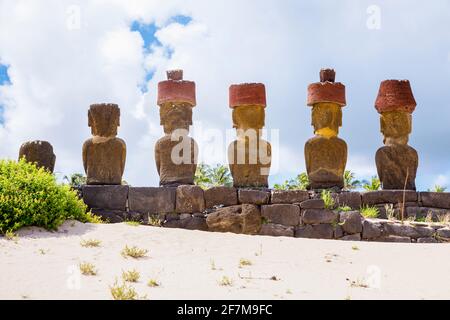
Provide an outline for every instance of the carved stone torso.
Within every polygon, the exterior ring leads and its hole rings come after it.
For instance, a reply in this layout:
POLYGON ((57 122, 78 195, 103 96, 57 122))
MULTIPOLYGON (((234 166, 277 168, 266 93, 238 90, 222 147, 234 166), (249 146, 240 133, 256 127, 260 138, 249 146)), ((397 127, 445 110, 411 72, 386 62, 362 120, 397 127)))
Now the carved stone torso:
POLYGON ((406 190, 416 190, 415 181, 418 165, 418 154, 415 149, 407 145, 389 145, 391 146, 386 146, 379 149, 376 154, 376 163, 379 177, 384 189, 387 190, 403 190, 405 187, 405 180, 406 182, 406 190), (406 181, 407 176, 408 176, 408 180, 406 181))
POLYGON ((85 169, 87 176, 87 184, 92 185, 120 185, 122 182, 122 177, 124 170, 126 158, 126 144, 121 138, 91 138, 84 143, 83 148, 83 160, 85 169))
POLYGON ((333 137, 329 139, 321 136, 316 136, 305 143, 305 156, 307 171, 310 183, 310 188, 315 189, 326 189, 334 187, 343 188, 344 184, 343 178, 347 160, 347 145, 345 141, 337 137, 333 137))
POLYGON ((155 146, 155 158, 158 172, 160 176, 160 186, 194 185, 194 177, 197 166, 197 161, 196 156, 198 147, 194 139, 190 137, 182 137, 188 140, 184 141, 191 147, 185 149, 181 148, 180 141, 171 141, 171 135, 165 135, 164 137, 158 140, 155 146), (176 153, 177 162, 181 161, 181 163, 175 163, 172 160, 172 152, 176 153), (190 155, 185 155, 184 152, 189 152, 190 148, 190 155), (184 159, 188 161, 182 161, 184 159))
POLYGON ((24 158, 28 162, 35 163, 37 167, 42 167, 48 171, 53 173, 56 159, 56 157, 53 151, 51 144, 45 141, 31 141, 23 144, 20 149, 19 154, 19 159, 24 158))
POLYGON ((257 139, 256 148, 250 146, 249 142, 243 143, 238 143, 238 140, 231 143, 228 149, 228 156, 230 165, 230 169, 233 179, 235 187, 259 187, 268 188, 268 178, 271 165, 271 147, 270 143, 262 139, 257 139), (261 150, 261 154, 268 159, 260 159, 259 150, 261 150), (244 159, 243 163, 239 162, 239 154, 244 159), (256 161, 249 162, 254 158, 256 161))

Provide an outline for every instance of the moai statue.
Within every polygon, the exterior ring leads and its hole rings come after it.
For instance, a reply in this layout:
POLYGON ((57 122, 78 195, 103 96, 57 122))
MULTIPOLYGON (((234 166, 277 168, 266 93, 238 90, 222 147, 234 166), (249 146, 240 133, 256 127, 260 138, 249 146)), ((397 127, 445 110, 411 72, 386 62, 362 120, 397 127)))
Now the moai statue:
POLYGON ((347 161, 347 146, 346 142, 338 137, 339 128, 342 126, 342 107, 346 106, 345 86, 341 83, 335 83, 335 71, 331 69, 322 69, 320 72, 320 82, 309 85, 308 90, 308 100, 307 104, 312 107, 312 124, 314 128, 315 135, 312 139, 308 140, 305 146, 305 156, 307 172, 309 179, 311 189, 344 188, 344 182, 343 178, 347 161))
POLYGON ((382 81, 379 92, 375 105, 376 110, 381 114, 381 131, 384 136, 384 142, 385 146, 379 149, 376 154, 376 164, 379 176, 383 189, 388 190, 416 190, 415 181, 419 161, 417 151, 408 145, 409 135, 412 130, 412 115, 417 105, 411 89, 410 82, 406 80, 401 81, 397 80, 382 81))
POLYGON ((93 137, 84 143, 82 151, 84 168, 87 175, 87 185, 121 185, 125 166, 126 156, 126 145, 124 141, 117 137, 117 129, 120 125, 120 110, 117 104, 95 104, 90 106, 88 113, 88 124, 91 129, 93 137))
POLYGON ((167 71, 168 80, 158 83, 158 99, 157 103, 160 108, 160 120, 163 127, 165 135, 157 141, 155 148, 155 159, 158 172, 160 176, 160 185, 167 187, 175 187, 181 185, 193 185, 197 164, 198 147, 195 141, 189 136, 189 128, 192 124, 192 119, 193 109, 196 105, 196 91, 195 82, 183 80, 183 70, 167 71))
POLYGON ((234 186, 243 188, 247 187, 268 188, 268 180, 271 164, 271 144, 261 138, 265 122, 266 93, 264 84, 255 84, 246 84, 232 85, 229 90, 229 100, 232 111, 233 126, 237 131, 237 140, 232 142, 228 149, 228 157, 230 169, 234 182, 234 186))
POLYGON ((52 173, 53 173, 55 164, 56 157, 53 151, 53 147, 49 142, 45 141, 31 141, 25 143, 20 147, 19 156, 19 160, 23 158, 28 162, 35 163, 38 168, 43 168, 52 173))

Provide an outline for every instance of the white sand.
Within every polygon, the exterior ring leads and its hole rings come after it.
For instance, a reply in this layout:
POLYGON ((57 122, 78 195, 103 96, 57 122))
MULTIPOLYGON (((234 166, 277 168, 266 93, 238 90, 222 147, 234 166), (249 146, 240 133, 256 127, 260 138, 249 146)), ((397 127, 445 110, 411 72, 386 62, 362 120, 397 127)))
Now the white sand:
POLYGON ((111 299, 109 287, 116 280, 121 278, 122 270, 137 269, 141 275, 140 283, 132 284, 140 295, 147 295, 148 299, 386 299, 450 299, 450 246, 445 244, 435 244, 431 245, 351 242, 246 236, 157 228, 141 226, 135 227, 126 224, 106 225, 96 225, 66 222, 57 233, 51 233, 35 228, 27 228, 19 232, 19 238, 15 241, 0 238, 0 299, 111 299), (120 253, 126 245, 149 249, 148 257, 137 260, 123 258, 120 253), (86 261, 95 264, 99 275, 90 277, 78 275, 78 263, 86 261), (81 239, 97 239, 103 241, 99 248, 83 248, 80 244, 81 239), (233 286, 225 287, 218 284, 224 275, 233 280, 233 286), (157 288, 147 287, 147 280, 154 278, 162 284, 157 288), (250 260, 253 265, 239 268, 241 257, 250 260), (275 275, 280 281, 268 280, 275 275), (211 267, 214 260, 216 271, 211 267))

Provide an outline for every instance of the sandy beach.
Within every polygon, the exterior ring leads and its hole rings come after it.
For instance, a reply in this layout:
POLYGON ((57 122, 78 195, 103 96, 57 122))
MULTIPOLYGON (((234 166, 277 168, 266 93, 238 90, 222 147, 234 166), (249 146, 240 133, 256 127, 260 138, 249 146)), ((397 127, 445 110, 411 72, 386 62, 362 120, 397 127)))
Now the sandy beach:
POLYGON ((0 239, 0 299, 111 299, 110 287, 117 280, 121 284, 122 271, 137 270, 141 276, 139 282, 128 284, 134 287, 140 296, 149 299, 335 299, 450 299, 450 265, 449 244, 406 244, 351 242, 250 236, 190 231, 123 224, 109 224, 97 225, 68 221, 56 232, 51 233, 37 228, 27 228, 18 232, 18 236, 15 240, 0 239), (145 258, 136 259, 122 257, 121 252, 126 245, 149 250, 145 258), (96 276, 80 275, 79 264, 84 262, 92 263, 98 271, 96 276), (100 247, 87 248, 82 246, 81 241, 90 239, 101 240, 100 247), (159 283, 160 287, 150 287, 146 284, 152 279, 159 283), (223 278, 230 280, 231 285, 223 286, 223 278))

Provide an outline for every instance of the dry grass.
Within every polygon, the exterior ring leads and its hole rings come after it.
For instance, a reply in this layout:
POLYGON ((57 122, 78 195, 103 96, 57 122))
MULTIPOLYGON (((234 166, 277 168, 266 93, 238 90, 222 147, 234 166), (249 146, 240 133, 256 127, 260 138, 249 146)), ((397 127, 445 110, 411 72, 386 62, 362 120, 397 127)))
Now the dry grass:
POLYGON ((94 265, 90 263, 84 262, 79 265, 79 268, 82 274, 86 276, 93 276, 97 275, 97 271, 94 265))
POLYGON ((221 280, 219 281, 219 285, 222 286, 233 286, 233 280, 226 276, 223 276, 221 280))
POLYGON ((135 246, 131 247, 125 246, 126 247, 122 250, 121 255, 125 258, 131 257, 132 258, 137 259, 145 257, 148 252, 149 251, 145 249, 141 249, 135 246))
POLYGON ((159 287, 161 285, 158 281, 154 279, 150 279, 147 283, 148 286, 151 287, 159 287))
POLYGON ((124 282, 120 285, 118 284, 116 279, 115 285, 111 286, 110 287, 110 292, 114 300, 138 300, 140 299, 135 289, 124 282))
POLYGON ((140 273, 136 270, 131 270, 129 271, 123 271, 122 274, 122 278, 125 282, 129 282, 134 283, 138 282, 140 278, 140 273))
POLYGON ((88 239, 86 240, 82 240, 80 243, 81 246, 87 248, 99 247, 101 245, 101 241, 96 239, 88 239))
POLYGON ((137 227, 141 225, 142 224, 136 221, 126 221, 125 223, 130 226, 135 227, 137 227))
POLYGON ((246 259, 242 259, 244 258, 240 259, 239 264, 239 268, 242 268, 246 266, 251 266, 252 264, 252 262, 250 260, 246 259))

